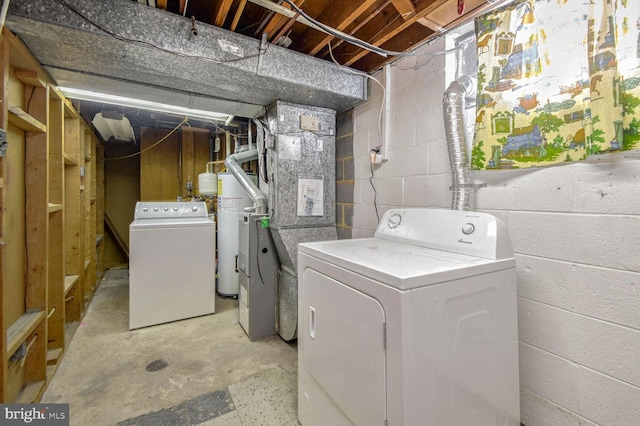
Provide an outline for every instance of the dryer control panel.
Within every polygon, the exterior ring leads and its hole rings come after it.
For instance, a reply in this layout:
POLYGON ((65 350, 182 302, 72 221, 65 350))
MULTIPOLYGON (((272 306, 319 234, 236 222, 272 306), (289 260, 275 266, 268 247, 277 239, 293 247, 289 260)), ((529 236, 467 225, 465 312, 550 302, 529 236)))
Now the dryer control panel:
POLYGON ((470 211, 418 208, 413 209, 392 209, 386 212, 380 222, 376 231, 375 237, 436 249, 490 259, 498 259, 514 257, 508 232, 505 224, 494 216, 486 213, 470 211))
POLYGON ((207 218, 208 212, 206 202, 137 202, 134 214, 134 220, 161 219, 177 219, 186 218, 190 219, 199 218, 207 218))

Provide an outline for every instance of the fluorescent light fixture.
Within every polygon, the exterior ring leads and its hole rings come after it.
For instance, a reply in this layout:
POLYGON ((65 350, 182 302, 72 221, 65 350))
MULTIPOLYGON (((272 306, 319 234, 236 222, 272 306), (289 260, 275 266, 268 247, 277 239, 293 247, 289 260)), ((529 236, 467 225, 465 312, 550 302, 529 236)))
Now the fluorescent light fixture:
POLYGON ((158 112, 186 116, 206 120, 225 122, 230 115, 211 111, 193 109, 172 105, 136 99, 72 88, 64 87, 59 88, 65 97, 74 99, 106 103, 127 107, 143 109, 158 112))

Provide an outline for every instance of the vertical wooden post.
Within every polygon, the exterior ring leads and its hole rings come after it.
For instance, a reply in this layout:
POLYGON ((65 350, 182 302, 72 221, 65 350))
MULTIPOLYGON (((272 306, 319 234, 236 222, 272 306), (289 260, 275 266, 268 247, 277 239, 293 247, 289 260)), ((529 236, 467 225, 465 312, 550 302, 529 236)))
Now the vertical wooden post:
MULTIPOLYGON (((26 245, 27 249, 26 256, 27 265, 26 276, 26 297, 25 306, 27 310, 35 310, 47 312, 47 288, 48 272, 47 268, 48 238, 48 179, 49 175, 48 164, 48 132, 26 132, 25 139, 25 195, 26 245)), ((27 342, 29 349, 25 364, 25 380, 26 384, 46 380, 47 321, 42 321, 27 342)), ((40 87, 26 85, 24 96, 24 108, 28 114, 46 125, 48 124, 48 111, 49 103, 48 86, 40 87)))
POLYGON ((49 121, 48 125, 49 141, 49 219, 48 284, 48 350, 64 348, 65 313, 64 292, 65 273, 64 268, 64 213, 63 208, 64 186, 63 142, 64 122, 64 105, 62 99, 54 96, 50 93, 49 121))
MULTIPOLYGON (((0 107, 0 127, 6 131, 8 124, 7 110, 8 88, 9 60, 9 44, 8 39, 5 35, 8 31, 5 27, 0 38, 0 100, 2 100, 0 107)), ((6 163, 4 158, 0 158, 0 178, 2 182, 0 189, 0 310, 4 311, 5 302, 4 297, 4 289, 5 261, 6 253, 4 241, 4 233, 5 191, 6 163)), ((7 380, 6 375, 8 362, 7 355, 7 325, 4 319, 4 315, 0 315, 0 358, 1 362, 0 377, 0 402, 6 401, 6 388, 7 380)))

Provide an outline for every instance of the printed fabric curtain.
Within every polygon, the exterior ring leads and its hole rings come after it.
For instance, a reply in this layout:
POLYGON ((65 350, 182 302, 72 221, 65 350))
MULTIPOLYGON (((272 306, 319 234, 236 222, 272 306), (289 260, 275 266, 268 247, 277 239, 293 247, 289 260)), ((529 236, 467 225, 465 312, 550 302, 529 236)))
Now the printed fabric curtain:
POLYGON ((495 169, 536 167, 582 160, 593 154, 624 150, 640 149, 640 0, 516 0, 476 19, 478 63, 478 92, 475 131, 471 162, 472 169, 495 169))

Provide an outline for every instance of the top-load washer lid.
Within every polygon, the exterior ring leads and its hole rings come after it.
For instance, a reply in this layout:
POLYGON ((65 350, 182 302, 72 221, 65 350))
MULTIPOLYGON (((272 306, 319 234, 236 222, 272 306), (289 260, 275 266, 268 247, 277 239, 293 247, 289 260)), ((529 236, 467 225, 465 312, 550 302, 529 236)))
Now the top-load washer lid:
POLYGON ((389 211, 383 216, 374 238, 329 241, 299 244, 299 251, 401 290, 405 290, 515 267, 509 237, 504 224, 491 215, 475 212, 428 209, 398 209, 389 211))

